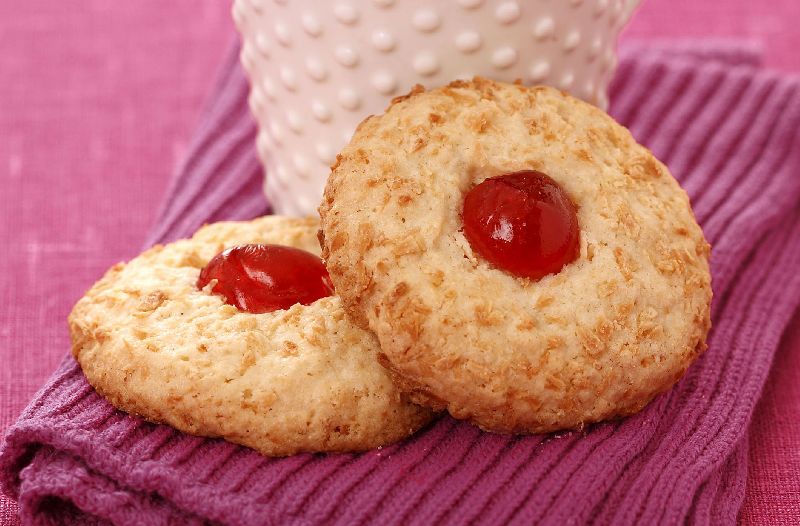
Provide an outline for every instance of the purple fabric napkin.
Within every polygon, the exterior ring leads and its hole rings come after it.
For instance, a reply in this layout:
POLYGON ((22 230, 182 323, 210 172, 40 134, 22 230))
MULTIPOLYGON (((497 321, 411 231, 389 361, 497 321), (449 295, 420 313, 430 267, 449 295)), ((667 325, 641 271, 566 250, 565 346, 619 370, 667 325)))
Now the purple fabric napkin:
MULTIPOLYGON (((417 524, 442 523, 643 524, 664 523, 733 524, 743 499, 747 465, 747 427, 782 333, 800 300, 800 80, 758 70, 757 55, 746 49, 687 46, 629 50, 623 54, 612 92, 612 114, 665 161, 690 194, 698 219, 711 243, 714 298, 710 347, 678 385, 632 418, 595 426, 581 433, 523 437, 490 435, 445 416, 406 442, 363 454, 307 455, 272 460, 223 441, 193 437, 119 413, 94 392, 72 359, 68 357, 9 431, 0 454, 0 480, 6 492, 19 499, 23 520, 28 523, 196 524, 211 522, 230 524, 417 524)), ((183 237, 208 220, 251 218, 268 210, 260 190, 262 176, 253 148, 255 128, 246 108, 247 86, 233 52, 227 62, 188 157, 176 177, 147 244, 183 237)))

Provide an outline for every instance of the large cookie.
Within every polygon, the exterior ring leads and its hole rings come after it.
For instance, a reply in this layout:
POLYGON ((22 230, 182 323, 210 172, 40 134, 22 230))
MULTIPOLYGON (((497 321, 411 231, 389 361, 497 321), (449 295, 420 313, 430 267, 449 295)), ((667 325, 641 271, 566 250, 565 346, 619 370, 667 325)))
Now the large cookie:
POLYGON ((153 248, 128 263, 115 265, 75 306, 69 318, 74 354, 90 383, 117 407, 155 422, 164 422, 191 434, 224 438, 253 448, 267 455, 287 455, 299 452, 364 450, 394 442, 414 432, 431 418, 431 412, 408 402, 376 360, 378 345, 373 335, 349 322, 337 296, 325 297, 313 303, 262 314, 242 312, 217 295, 196 289, 199 272, 218 252, 233 245, 255 243, 285 244, 318 254, 317 220, 265 217, 251 222, 214 224, 201 229, 191 239, 153 248))
POLYGON ((418 402, 449 410, 453 416, 475 422, 484 429, 503 432, 546 432, 636 412, 676 382, 705 347, 711 296, 708 245, 692 213, 687 196, 662 163, 603 111, 548 87, 531 88, 476 79, 425 92, 419 88, 393 102, 384 115, 365 119, 334 165, 321 207, 323 255, 336 288, 353 320, 375 332, 383 350, 382 362, 392 371, 396 382, 418 402), (577 209, 580 238, 577 259, 540 280, 522 279, 489 263, 475 252, 463 232, 462 213, 465 194, 487 178, 524 170, 537 170, 559 183, 577 209))

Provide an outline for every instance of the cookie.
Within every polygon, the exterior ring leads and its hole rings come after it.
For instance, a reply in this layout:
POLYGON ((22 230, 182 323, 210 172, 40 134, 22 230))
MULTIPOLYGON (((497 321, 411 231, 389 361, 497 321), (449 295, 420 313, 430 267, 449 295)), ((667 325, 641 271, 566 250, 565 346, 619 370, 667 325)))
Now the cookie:
POLYGON ((420 87, 394 101, 383 115, 366 118, 335 163, 320 206, 322 254, 338 294, 355 323, 376 333, 382 349, 381 359, 399 386, 416 401, 496 432, 537 433, 570 428, 636 412, 675 383, 706 346, 711 291, 708 261, 710 248, 692 213, 688 197, 662 163, 603 111, 551 88, 504 84, 478 78, 425 92, 420 87), (463 217, 465 196, 491 178, 522 171, 535 171, 549 177, 572 201, 579 231, 573 259, 558 270, 534 279, 513 274, 479 255, 465 235, 463 217))
POLYGON ((250 222, 223 222, 204 227, 190 239, 152 248, 130 262, 114 266, 75 306, 69 318, 74 354, 90 383, 116 407, 154 422, 162 422, 193 435, 217 437, 248 446, 273 457, 305 452, 368 450, 404 438, 429 421, 432 412, 413 404, 394 386, 385 369, 377 363, 378 343, 373 335, 349 322, 337 296, 324 297, 308 305, 296 304, 286 309, 259 314, 241 311, 207 288, 199 291, 196 285, 201 269, 220 251, 234 245, 254 243, 284 244, 318 254, 317 220, 267 217, 250 222))

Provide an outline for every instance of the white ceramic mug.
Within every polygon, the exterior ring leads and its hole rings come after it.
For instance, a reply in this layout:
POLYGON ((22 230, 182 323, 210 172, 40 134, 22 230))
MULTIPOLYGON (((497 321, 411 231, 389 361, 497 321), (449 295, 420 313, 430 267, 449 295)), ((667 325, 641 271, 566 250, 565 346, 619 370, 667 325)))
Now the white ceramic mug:
POLYGON ((250 104, 259 126, 257 149, 266 170, 265 192, 277 213, 292 215, 315 214, 332 161, 364 117, 384 111, 392 97, 405 93, 418 83, 430 88, 477 75, 509 82, 520 79, 526 84, 550 84, 604 108, 607 104, 607 86, 616 65, 616 37, 640 0, 235 0, 232 14, 243 39, 242 61, 251 83, 250 104))

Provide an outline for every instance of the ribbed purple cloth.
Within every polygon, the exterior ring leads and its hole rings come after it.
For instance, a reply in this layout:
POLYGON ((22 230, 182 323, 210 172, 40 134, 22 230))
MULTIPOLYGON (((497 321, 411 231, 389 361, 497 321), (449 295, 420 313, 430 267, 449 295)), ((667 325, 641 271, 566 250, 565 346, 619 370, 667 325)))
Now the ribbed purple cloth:
MULTIPOLYGON (((800 80, 758 70, 757 55, 745 48, 691 47, 629 50, 623 55, 612 91, 612 114, 665 161, 690 195, 697 217, 713 247, 714 325, 708 350, 675 388, 634 417, 593 427, 582 433, 524 437, 490 435, 446 417, 401 444, 362 454, 304 455, 270 460, 242 447, 215 440, 193 437, 119 413, 93 391, 72 359, 68 357, 7 434, 0 456, 0 479, 6 492, 18 498, 25 523, 122 524, 361 524, 507 524, 674 524, 688 521, 699 524, 734 524, 743 497, 747 466, 747 427, 780 339, 800 298, 800 80)), ((246 108, 247 86, 233 52, 226 64, 187 159, 177 175, 147 244, 185 236, 206 221, 252 218, 268 209, 261 193, 261 172, 253 150, 255 128, 246 108)))

